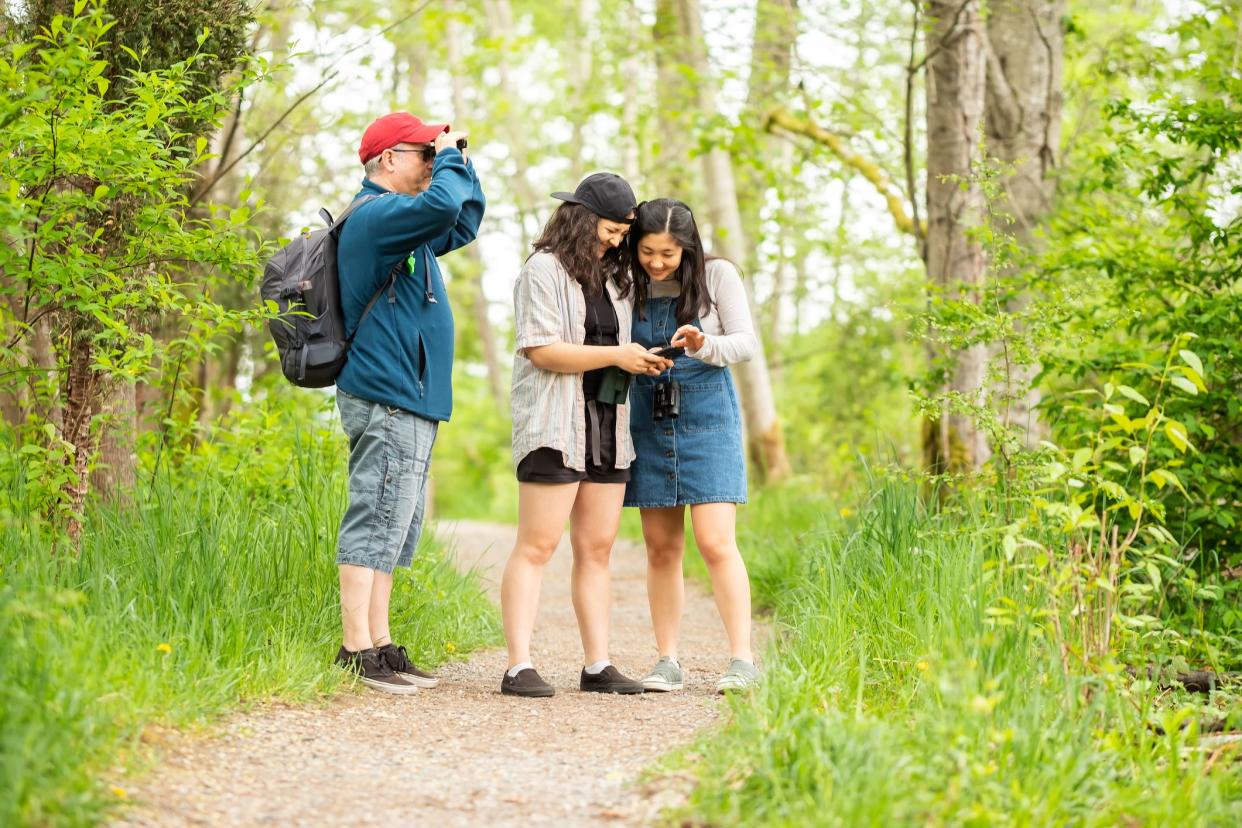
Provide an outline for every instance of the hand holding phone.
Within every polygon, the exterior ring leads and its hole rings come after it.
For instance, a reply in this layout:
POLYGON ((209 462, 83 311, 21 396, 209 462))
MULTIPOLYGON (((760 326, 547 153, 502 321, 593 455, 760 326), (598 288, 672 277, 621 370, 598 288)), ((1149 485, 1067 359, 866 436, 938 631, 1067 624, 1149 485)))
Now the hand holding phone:
POLYGON ((660 357, 671 360, 683 355, 685 352, 685 347, 670 347, 672 346, 659 349, 651 352, 660 357))

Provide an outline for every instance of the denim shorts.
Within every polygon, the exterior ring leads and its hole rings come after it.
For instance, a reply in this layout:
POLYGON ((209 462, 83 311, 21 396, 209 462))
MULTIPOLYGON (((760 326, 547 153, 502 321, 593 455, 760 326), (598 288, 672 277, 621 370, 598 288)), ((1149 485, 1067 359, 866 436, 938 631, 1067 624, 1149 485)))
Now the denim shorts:
POLYGON ((337 404, 344 430, 349 439, 348 505, 339 530, 337 563, 355 565, 390 574, 397 566, 410 566, 420 539, 425 510, 425 498, 431 454, 439 423, 401 409, 367 401, 337 390, 337 404))

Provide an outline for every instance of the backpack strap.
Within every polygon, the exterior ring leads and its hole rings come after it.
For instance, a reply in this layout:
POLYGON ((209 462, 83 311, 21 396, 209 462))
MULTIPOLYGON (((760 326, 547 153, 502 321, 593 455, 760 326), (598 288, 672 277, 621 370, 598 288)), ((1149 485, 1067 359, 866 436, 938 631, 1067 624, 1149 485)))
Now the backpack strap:
POLYGON ((359 318, 358 322, 354 329, 354 332, 347 336, 346 342, 351 345, 358 329, 361 325, 383 293, 394 285, 398 273, 404 265, 406 261, 402 260, 395 265, 390 272, 388 279, 375 293, 369 301, 359 318))
MULTIPOLYGON (((321 210, 320 214, 327 224, 330 232, 338 236, 345 221, 359 208, 364 204, 374 199, 381 198, 391 193, 384 192, 378 195, 368 194, 356 199, 334 220, 325 208, 321 210)), ((364 309, 353 332, 348 335, 346 339, 347 345, 352 343, 358 329, 371 311, 375 304, 385 291, 394 285, 397 274, 404 262, 403 260, 395 266, 390 273, 387 281, 374 294, 364 309)))

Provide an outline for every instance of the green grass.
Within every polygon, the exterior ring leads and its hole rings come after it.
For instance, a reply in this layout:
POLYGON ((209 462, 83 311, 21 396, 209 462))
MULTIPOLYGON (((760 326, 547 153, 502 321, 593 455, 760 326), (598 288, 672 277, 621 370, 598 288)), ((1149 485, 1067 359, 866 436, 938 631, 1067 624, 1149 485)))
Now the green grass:
MULTIPOLYGON (((330 662, 340 642, 335 559, 336 526, 344 504, 344 442, 329 430, 270 448, 271 457, 247 457, 230 445, 203 451, 128 507, 91 511, 79 556, 51 558, 46 538, 15 524, 1 530, 0 599, 0 825, 92 825, 119 803, 124 776, 149 760, 138 739, 147 723, 181 726, 205 723, 233 708, 270 698, 312 700, 340 689, 345 682, 330 662)), ((393 594, 394 638, 408 645, 416 662, 432 665, 500 639, 498 617, 474 576, 461 577, 427 533, 413 571, 399 573, 393 594)), ((11 498, 20 503, 20 480, 15 480, 11 498)))
POLYGON ((1191 706, 1161 698, 1151 687, 1116 676, 1066 676, 1038 621, 1041 591, 1018 567, 1002 567, 991 553, 995 537, 986 513, 928 516, 910 486, 880 485, 852 521, 818 495, 785 491, 774 499, 761 494, 742 514, 740 531, 755 587, 756 604, 774 606, 778 645, 768 662, 767 683, 752 696, 734 700, 732 721, 679 757, 698 780, 690 803, 678 817, 705 824, 826 825, 1230 825, 1242 822, 1242 766, 1226 757, 1209 770, 1194 727, 1180 732, 1176 724, 1195 718, 1191 706))

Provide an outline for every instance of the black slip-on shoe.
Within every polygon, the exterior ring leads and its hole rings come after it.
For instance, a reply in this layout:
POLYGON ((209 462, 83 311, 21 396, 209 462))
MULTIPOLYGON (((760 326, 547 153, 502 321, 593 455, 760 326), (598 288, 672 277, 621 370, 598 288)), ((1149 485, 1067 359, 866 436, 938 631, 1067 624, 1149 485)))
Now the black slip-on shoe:
POLYGON ((554 688, 542 679, 533 668, 526 668, 518 672, 516 676, 510 676, 507 670, 503 675, 501 685, 501 693, 505 695, 511 695, 527 697, 549 697, 554 695, 554 688))
POLYGON ((383 692, 399 695, 408 695, 416 693, 419 688, 396 674, 380 656, 378 651, 375 647, 353 653, 342 646, 338 652, 335 661, 338 666, 357 675, 365 686, 383 692))
POLYGON ((580 690, 584 692, 591 692, 625 694, 640 694, 645 691, 644 684, 640 681, 630 679, 621 674, 613 665, 609 665, 597 674, 588 674, 584 668, 580 677, 580 690))
POLYGON ((409 658, 405 647, 390 643, 377 648, 381 658, 393 672, 410 683, 421 688, 433 688, 437 686, 438 680, 435 676, 418 668, 409 658))

